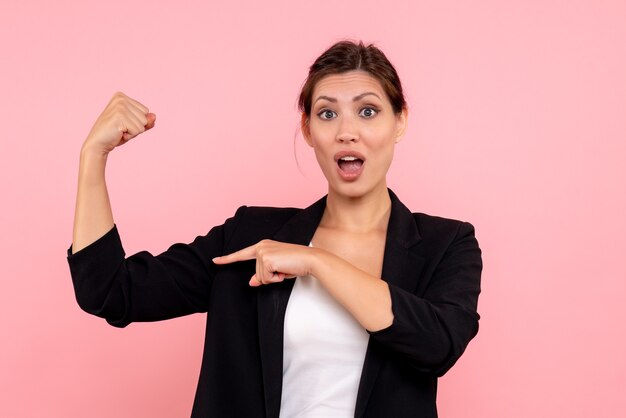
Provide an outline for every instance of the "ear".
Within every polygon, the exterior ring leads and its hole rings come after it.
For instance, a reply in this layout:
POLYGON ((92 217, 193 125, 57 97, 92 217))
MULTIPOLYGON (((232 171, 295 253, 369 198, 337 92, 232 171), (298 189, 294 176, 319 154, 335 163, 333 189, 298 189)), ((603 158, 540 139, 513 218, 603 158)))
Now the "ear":
POLYGON ((307 144, 311 147, 313 147, 311 136, 308 116, 303 112, 301 116, 301 123, 300 125, 303 136, 307 144))
POLYGON ((396 117, 396 131, 395 138, 396 136, 395 142, 397 143, 401 141, 402 139, 408 123, 408 110, 405 106, 400 113, 396 117))

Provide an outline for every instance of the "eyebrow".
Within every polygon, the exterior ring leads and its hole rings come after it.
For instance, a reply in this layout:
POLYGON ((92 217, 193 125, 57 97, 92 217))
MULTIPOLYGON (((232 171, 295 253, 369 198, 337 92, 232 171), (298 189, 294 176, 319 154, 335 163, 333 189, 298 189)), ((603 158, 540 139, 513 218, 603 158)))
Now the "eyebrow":
MULTIPOLYGON (((373 92, 366 92, 356 96, 353 98, 353 102, 355 102, 361 99, 366 96, 371 95, 375 96, 379 99, 382 100, 379 95, 373 92)), ((324 99, 329 101, 333 103, 337 103, 337 99, 332 97, 322 95, 317 98, 314 102, 315 104, 319 99, 324 99)))

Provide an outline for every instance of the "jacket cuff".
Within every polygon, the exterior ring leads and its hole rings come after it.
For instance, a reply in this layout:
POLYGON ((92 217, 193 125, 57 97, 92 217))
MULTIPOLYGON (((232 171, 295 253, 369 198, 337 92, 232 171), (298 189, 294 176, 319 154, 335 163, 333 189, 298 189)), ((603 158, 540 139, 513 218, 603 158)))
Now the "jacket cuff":
POLYGON ((393 330, 398 327, 398 319, 399 321, 398 315, 394 308, 396 305, 395 301, 396 297, 395 293, 396 291, 395 286, 388 284, 391 300, 391 308, 393 316, 392 324, 387 327, 380 330, 372 331, 366 330, 369 334, 377 338, 383 339, 388 334, 393 334, 393 330))
POLYGON ((67 258, 73 278, 78 277, 84 277, 84 273, 97 271, 101 266, 114 265, 125 258, 125 254, 116 225, 109 231, 92 243, 75 253, 72 253, 72 245, 67 249, 67 258))

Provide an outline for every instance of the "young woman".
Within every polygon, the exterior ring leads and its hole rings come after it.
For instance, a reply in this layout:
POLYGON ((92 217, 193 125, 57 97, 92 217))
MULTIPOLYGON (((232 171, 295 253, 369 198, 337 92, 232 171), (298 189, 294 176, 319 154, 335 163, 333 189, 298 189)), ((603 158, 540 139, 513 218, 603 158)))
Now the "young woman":
POLYGON ((68 257, 78 303, 85 311, 105 318, 111 325, 123 327, 134 321, 156 321, 198 312, 208 312, 204 354, 192 417, 436 417, 436 380, 454 364, 478 330, 477 300, 480 291, 481 255, 471 224, 410 212, 387 186, 386 177, 396 143, 402 138, 407 122, 407 109, 397 72, 381 51, 374 46, 341 41, 324 52, 311 67, 299 99, 302 132, 328 182, 328 194, 305 209, 241 206, 229 220, 188 244, 175 244, 157 257, 145 251, 126 258, 115 226, 105 183, 105 163, 111 150, 153 127, 156 117, 142 104, 118 92, 95 123, 82 148, 73 241, 68 257))

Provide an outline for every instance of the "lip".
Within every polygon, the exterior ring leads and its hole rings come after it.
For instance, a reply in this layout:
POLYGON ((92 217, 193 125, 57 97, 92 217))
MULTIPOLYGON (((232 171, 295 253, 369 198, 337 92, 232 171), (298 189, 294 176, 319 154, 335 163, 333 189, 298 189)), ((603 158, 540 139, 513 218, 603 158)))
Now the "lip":
POLYGON ((354 181, 358 179, 363 172, 363 168, 365 164, 365 157, 360 153, 355 151, 349 150, 345 150, 339 152, 334 155, 334 158, 339 176, 345 181, 354 181), (363 161, 363 163, 358 171, 348 173, 343 171, 340 167, 338 163, 339 159, 347 156, 351 156, 359 159, 363 161))
POLYGON ((347 156, 353 156, 365 162, 365 158, 361 153, 351 150, 344 150, 338 152, 334 155, 334 159, 335 163, 337 163, 339 159, 340 159, 347 156))

